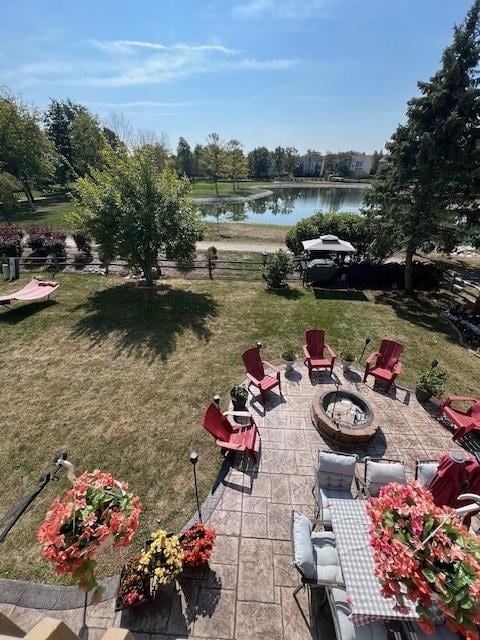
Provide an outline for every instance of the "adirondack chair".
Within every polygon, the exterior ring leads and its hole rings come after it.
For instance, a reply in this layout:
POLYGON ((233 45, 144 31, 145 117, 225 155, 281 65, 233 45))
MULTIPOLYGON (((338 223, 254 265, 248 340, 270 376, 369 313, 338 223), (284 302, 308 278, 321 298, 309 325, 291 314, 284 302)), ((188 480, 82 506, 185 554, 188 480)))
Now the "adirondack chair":
POLYGON ((278 386, 281 395, 280 370, 270 363, 261 359, 259 347, 253 347, 244 352, 242 356, 246 369, 246 375, 249 381, 249 387, 252 384, 258 388, 260 392, 262 403, 265 407, 266 401, 266 395, 268 391, 278 386), (265 374, 264 364, 275 372, 275 377, 265 374))
POLYGON ((455 426, 456 430, 453 436, 453 441, 475 430, 480 430, 480 399, 472 397, 451 395, 447 397, 445 402, 440 409, 440 415, 444 416, 455 426), (450 405, 455 402, 468 402, 472 404, 467 410, 461 410, 450 405))
POLYGON ((255 463, 257 459, 255 451, 256 437, 260 438, 260 434, 251 414, 247 411, 237 412, 233 411, 229 411, 222 413, 215 403, 211 403, 207 409, 204 418, 204 427, 215 439, 217 445, 223 449, 230 451, 247 453, 255 463), (227 416, 248 418, 248 424, 243 424, 232 423, 228 420, 227 416))
POLYGON ((396 342, 389 340, 382 340, 379 351, 371 354, 367 357, 363 381, 366 382, 368 375, 372 375, 377 379, 383 380, 386 384, 386 391, 388 391, 393 383, 397 376, 401 374, 403 370, 403 364, 398 360, 404 350, 404 346, 396 342))
POLYGON ((305 332, 306 343, 303 347, 303 350, 305 358, 304 363, 308 368, 310 378, 314 369, 330 369, 330 373, 333 373, 333 369, 336 357, 336 353, 331 349, 329 345, 325 343, 325 334, 324 330, 312 329, 305 332), (327 350, 328 355, 324 354, 327 350))

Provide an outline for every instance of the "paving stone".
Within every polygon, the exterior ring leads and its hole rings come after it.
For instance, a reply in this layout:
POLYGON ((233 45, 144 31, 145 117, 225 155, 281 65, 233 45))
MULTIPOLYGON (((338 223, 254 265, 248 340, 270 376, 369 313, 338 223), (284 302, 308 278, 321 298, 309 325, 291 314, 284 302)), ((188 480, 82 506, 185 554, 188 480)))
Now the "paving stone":
POLYGON ((273 482, 272 481, 271 498, 272 502, 277 503, 291 504, 290 487, 287 475, 276 475, 273 482))
MULTIPOLYGON (((293 596, 293 589, 290 587, 281 587, 282 597, 282 617, 284 638, 290 640, 312 640, 312 635, 293 596)), ((300 591, 297 596, 305 616, 310 623, 310 616, 307 589, 300 591)), ((325 634, 323 626, 319 635, 320 638, 335 638, 335 631, 332 635, 325 634)), ((327 628, 328 631, 332 630, 327 628)))
POLYGON ((291 541, 285 541, 275 540, 273 544, 273 553, 276 555, 288 555, 291 559, 292 553, 292 548, 291 541))
POLYGON ((208 526, 212 527, 216 530, 218 534, 230 536, 236 536, 240 535, 241 523, 241 512, 227 511, 216 509, 208 521, 208 526))
POLYGON ((238 599, 243 600, 262 602, 274 602, 274 589, 273 556, 272 543, 270 540, 266 540, 243 538, 240 545, 240 554, 238 584, 238 599))
POLYGON ((164 588, 154 601, 135 608, 126 609, 122 612, 119 626, 135 631, 146 633, 165 633, 167 629, 169 615, 171 608, 173 599, 177 597, 176 589, 172 584, 164 588))
POLYGON ((221 510, 230 511, 242 511, 242 500, 243 492, 235 490, 230 488, 226 488, 224 492, 218 508, 221 510))
POLYGON ((239 545, 239 539, 238 537, 218 535, 215 541, 214 547, 211 559, 211 562, 217 564, 226 564, 235 565, 238 563, 239 545))
POLYGON ((237 588, 237 565, 220 564, 210 563, 210 572, 205 585, 209 588, 219 588, 233 590, 237 588))
POLYGON ((243 499, 242 509, 243 513, 251 513, 266 514, 266 503, 267 499, 263 497, 247 496, 246 494, 243 499))
POLYGON ((251 490, 250 495, 257 497, 262 497, 271 498, 271 478, 269 474, 263 473, 259 473, 257 477, 253 481, 251 490))
POLYGON ((175 591, 171 603, 166 631, 170 634, 181 635, 188 635, 192 629, 199 595, 199 585, 192 581, 184 580, 175 591))
POLYGON ((30 583, 23 581, 0 579, 0 599, 2 603, 11 604, 17 605, 21 597, 30 583))
POLYGON ((242 537, 261 538, 267 538, 267 519, 266 515, 253 513, 243 513, 242 518, 242 524, 241 533, 242 537))
POLYGON ((269 503, 267 506, 267 526, 268 538, 275 540, 290 540, 291 535, 290 530, 291 513, 292 507, 286 505, 269 503))
POLYGON ((281 607, 279 604, 266 604, 255 602, 238 602, 235 629, 235 640, 283 640, 282 618, 281 607))
POLYGON ((194 636, 201 638, 215 638, 228 640, 232 640, 234 636, 236 600, 234 591, 211 589, 201 589, 199 595, 197 615, 194 625, 194 636))
POLYGON ((291 430, 284 432, 286 433, 285 438, 286 447, 295 451, 297 451, 300 449, 307 449, 307 443, 305 433, 305 431, 291 429, 291 430))
POLYGON ((312 483, 309 477, 303 476, 289 476, 290 492, 292 503, 310 504, 314 504, 314 498, 312 492, 312 483))
POLYGON ((274 584, 277 586, 296 587, 299 583, 299 576, 298 572, 293 565, 291 556, 283 555, 274 555, 274 584))

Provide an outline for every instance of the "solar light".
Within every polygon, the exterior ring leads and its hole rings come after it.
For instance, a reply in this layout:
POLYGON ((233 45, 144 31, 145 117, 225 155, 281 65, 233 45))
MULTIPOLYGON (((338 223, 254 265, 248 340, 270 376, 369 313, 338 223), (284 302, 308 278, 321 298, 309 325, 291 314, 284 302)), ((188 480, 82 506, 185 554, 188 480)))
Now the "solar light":
POLYGON ((218 408, 220 405, 220 396, 217 394, 216 393, 213 397, 213 400, 214 402, 217 406, 218 408))
POLYGON ((256 344, 257 348, 260 349, 262 348, 262 343, 259 341, 257 341, 256 344))
POLYGON ((360 357, 360 361, 362 360, 365 352, 366 348, 371 341, 371 339, 370 337, 366 337, 364 343, 364 345, 361 356, 360 357))
POLYGON ((197 510, 199 517, 199 521, 201 524, 202 520, 199 498, 198 495, 198 490, 196 472, 196 467, 199 458, 198 454, 194 451, 190 453, 190 458, 189 458, 193 468, 194 487, 195 491, 196 500, 197 506, 197 510))
POLYGON ((437 359, 433 359, 431 363, 431 367, 432 369, 438 366, 439 362, 437 359))

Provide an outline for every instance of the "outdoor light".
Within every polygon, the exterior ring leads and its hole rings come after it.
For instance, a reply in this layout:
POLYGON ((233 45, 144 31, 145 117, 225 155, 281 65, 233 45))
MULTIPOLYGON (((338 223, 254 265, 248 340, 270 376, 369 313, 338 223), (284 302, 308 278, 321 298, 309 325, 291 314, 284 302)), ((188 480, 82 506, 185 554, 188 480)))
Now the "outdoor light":
POLYGON ((432 369, 438 366, 439 362, 437 359, 433 359, 431 363, 431 367, 432 369))
POLYGON ((198 513, 199 517, 199 521, 201 524, 202 520, 201 512, 198 494, 197 480, 196 473, 196 465, 198 462, 198 453, 194 451, 190 455, 190 461, 192 465, 193 469, 193 473, 195 493, 198 513))
POLYGON ((268 254, 266 250, 265 249, 262 253, 263 267, 264 265, 265 267, 268 254))
POLYGON ((260 349, 262 348, 262 343, 259 341, 257 341, 256 344, 257 348, 260 349))
POLYGON ((442 520, 439 526, 437 526, 423 541, 423 545, 427 542, 441 529, 448 519, 455 515, 464 516, 470 513, 478 512, 480 509, 480 496, 476 494, 466 493, 458 496, 458 500, 473 500, 474 502, 454 509, 451 513, 447 514, 442 520))
POLYGON ((364 355, 366 348, 371 341, 371 339, 370 337, 366 337, 364 343, 364 347, 362 353, 360 357, 360 361, 361 361, 364 355))
MULTIPOLYGON (((213 397, 213 400, 214 402, 217 406, 218 408, 220 405, 220 396, 217 394, 216 393, 213 397)), ((195 453, 195 455, 198 455, 194 452, 191 454, 195 453)), ((191 461, 193 464, 192 458, 191 461)))

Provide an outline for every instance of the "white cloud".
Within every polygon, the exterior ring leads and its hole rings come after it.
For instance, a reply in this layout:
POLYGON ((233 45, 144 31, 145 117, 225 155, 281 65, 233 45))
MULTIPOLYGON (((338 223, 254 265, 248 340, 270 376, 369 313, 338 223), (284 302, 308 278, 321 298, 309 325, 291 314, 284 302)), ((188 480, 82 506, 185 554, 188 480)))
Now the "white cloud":
POLYGON ((249 1, 239 3, 234 7, 232 12, 234 17, 242 19, 252 19, 267 15, 271 18, 288 20, 303 19, 321 15, 325 7, 327 0, 309 0, 302 2, 299 0, 247 0, 249 1))
MULTIPOLYGON (((208 73, 217 73, 227 70, 277 71, 289 69, 296 65, 297 60, 280 58, 266 59, 241 57, 241 52, 216 44, 200 44, 192 45, 180 43, 171 45, 150 42, 127 40, 115 40, 111 41, 89 41, 89 48, 93 47, 96 53, 73 59, 50 59, 24 65, 17 69, 11 69, 11 73, 21 77, 24 85, 41 84, 53 85, 57 84, 112 88, 158 84, 170 82, 189 76, 208 73)), ((149 106, 172 106, 155 104, 149 106)))
POLYGON ((195 103, 191 102, 171 102, 155 101, 145 100, 143 101, 119 102, 86 102, 85 104, 96 107, 115 108, 148 108, 152 107, 157 108, 176 108, 190 106, 195 103))

